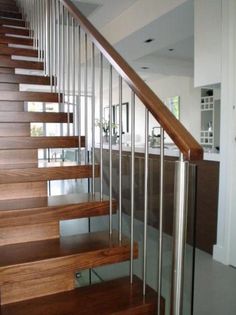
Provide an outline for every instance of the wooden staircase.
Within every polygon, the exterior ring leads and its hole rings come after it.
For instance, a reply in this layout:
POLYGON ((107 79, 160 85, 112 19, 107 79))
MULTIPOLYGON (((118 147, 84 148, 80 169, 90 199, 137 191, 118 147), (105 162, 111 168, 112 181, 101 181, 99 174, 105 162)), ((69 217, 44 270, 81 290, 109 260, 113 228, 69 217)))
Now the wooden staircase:
MULTIPOLYGON (((118 314, 156 314, 156 293, 148 287, 146 298, 142 297, 142 282, 135 277, 132 286, 128 278, 114 280, 82 288, 75 288, 75 273, 82 270, 130 260, 130 241, 124 236, 121 243, 115 230, 111 237, 108 231, 87 233, 66 237, 60 236, 60 221, 105 215, 109 214, 109 200, 106 196, 101 200, 99 194, 81 193, 56 196, 47 196, 47 181, 56 180, 88 178, 92 176, 92 166, 65 162, 38 162, 37 150, 51 148, 76 148, 85 146, 85 137, 72 136, 56 137, 31 137, 30 122, 55 123, 73 123, 73 116, 64 113, 30 112, 25 111, 24 103, 30 101, 52 103, 63 102, 63 96, 57 93, 39 92, 20 92, 19 84, 49 85, 50 77, 15 73, 15 68, 43 70, 43 62, 24 60, 16 60, 11 56, 38 57, 38 51, 32 47, 33 43, 21 14, 14 0, 0 0, 0 192, 0 315, 31 315, 118 314), (25 48, 18 45, 29 46, 25 48)), ((138 246, 134 243, 134 258, 138 257, 138 246)), ((95 165, 95 176, 99 177, 99 165, 95 165)), ((115 213, 116 203, 113 199, 112 206, 115 213)), ((162 300, 162 312, 164 312, 164 304, 162 300)))

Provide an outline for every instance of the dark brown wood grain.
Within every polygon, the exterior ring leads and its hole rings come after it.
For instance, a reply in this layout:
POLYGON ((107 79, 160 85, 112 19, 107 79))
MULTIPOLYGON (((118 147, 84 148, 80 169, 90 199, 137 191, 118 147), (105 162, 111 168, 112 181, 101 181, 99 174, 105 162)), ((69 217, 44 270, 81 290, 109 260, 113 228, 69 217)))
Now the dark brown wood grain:
POLYGON ((2 150, 5 149, 27 149, 50 148, 77 148, 78 146, 83 147, 84 147, 85 143, 85 137, 83 136, 80 137, 76 136, 55 136, 49 137, 51 136, 41 137, 23 137, 17 136, 19 137, 0 137, 0 147, 2 150))
MULTIPOLYGON (((76 194, 72 194, 56 196, 29 198, 25 198, 9 200, 4 200, 0 201, 0 227, 24 225, 35 224, 65 220, 88 217, 106 215, 109 213, 109 199, 105 196, 101 199, 100 194, 96 193, 95 195, 86 193, 80 193, 76 194)), ((113 211, 115 212, 118 204, 113 199, 113 211)))
MULTIPOLYGON (((147 293, 144 299, 142 295, 142 282, 136 276, 131 286, 129 277, 124 277, 126 278, 117 279, 93 285, 89 287, 80 288, 67 292, 57 294, 42 298, 34 299, 29 301, 6 305, 1 308, 1 315, 40 315, 44 314, 51 315, 63 315, 67 314, 74 315, 90 315, 94 314, 101 315, 153 315, 156 311, 155 307, 157 298, 156 293, 149 287, 147 287, 147 293)), ((161 303, 161 315, 164 315, 164 301, 162 298, 161 303)))
POLYGON ((5 17, 14 19, 18 19, 21 20, 22 18, 22 14, 18 12, 13 12, 2 10, 2 8, 0 8, 0 15, 1 17, 5 17))
POLYGON ((9 27, 4 26, 0 26, 0 34, 12 34, 16 35, 29 36, 29 29, 19 28, 13 27, 7 26, 9 27))
POLYGON ((194 138, 186 129, 175 117, 158 97, 143 80, 130 66, 112 46, 82 14, 74 4, 69 0, 61 0, 61 2, 77 21, 78 20, 81 26, 90 36, 97 47, 104 55, 110 63, 122 77, 139 98, 165 130, 182 152, 187 160, 203 160, 203 149, 194 138))
POLYGON ((58 93, 40 92, 1 92, 0 95, 0 101, 25 101, 44 102, 55 102, 55 103, 63 101, 62 100, 62 93, 59 98, 59 96, 58 93))
MULTIPOLYGON (((31 61, 26 61, 18 60, 8 59, 4 56, 0 56, 0 67, 15 68, 32 69, 38 70, 42 70, 44 69, 44 65, 43 62, 31 61)), ((1 38, 0 41, 1 43, 1 38)))
MULTIPOLYGON (((71 165, 71 163, 45 163, 44 167, 37 167, 36 165, 31 167, 25 164, 19 165, 20 164, 12 165, 0 165, 1 169, 0 170, 0 184, 13 183, 33 182, 53 180, 71 179, 80 178, 87 178, 92 177, 92 165, 71 165)), ((97 164, 95 167, 95 176, 98 177, 99 175, 99 167, 97 164)))
POLYGON ((11 36, 4 35, 0 34, 0 43, 15 44, 20 45, 33 46, 33 39, 29 38, 23 38, 11 36))
POLYGON ((14 26, 25 27, 26 25, 25 21, 21 20, 14 19, 10 19, 2 17, 2 19, 0 16, 0 25, 9 25, 14 26))
POLYGON ((0 72, 0 83, 11 83, 26 84, 45 85, 50 85, 50 78, 46 76, 27 75, 13 74, 1 74, 0 72))
MULTIPOLYGON (((108 264, 116 263, 128 260, 130 256, 130 242, 125 236, 120 243, 117 232, 113 231, 112 237, 108 231, 106 232, 95 232, 47 240, 8 245, 0 247, 0 254, 1 258, 0 267, 0 283, 2 292, 9 291, 9 285, 13 293, 7 295, 7 300, 4 300, 4 293, 2 296, 1 304, 11 303, 11 296, 13 301, 32 298, 32 293, 27 297, 22 286, 22 292, 19 291, 18 286, 21 283, 28 283, 40 280, 44 281, 45 277, 53 277, 59 274, 67 274, 71 271, 71 275, 78 271, 108 264)), ((137 258, 138 252, 137 243, 134 243, 134 258, 137 258)), ((56 285, 49 282, 46 285, 47 290, 56 285)))
MULTIPOLYGON (((72 123, 73 121, 73 115, 71 112, 69 115, 66 113, 62 113, 42 112, 14 112, 10 111, 12 112, 4 112, 0 114, 0 123, 7 123, 5 122, 13 123, 34 122, 55 123, 65 123, 69 122, 72 123)), ((9 84, 11 85, 15 86, 13 84, 9 84)), ((0 87, 1 89, 1 85, 0 83, 0 87)))
POLYGON ((23 48, 9 47, 1 45, 0 46, 0 55, 10 55, 25 56, 34 57, 38 57, 38 51, 34 49, 27 49, 23 48))

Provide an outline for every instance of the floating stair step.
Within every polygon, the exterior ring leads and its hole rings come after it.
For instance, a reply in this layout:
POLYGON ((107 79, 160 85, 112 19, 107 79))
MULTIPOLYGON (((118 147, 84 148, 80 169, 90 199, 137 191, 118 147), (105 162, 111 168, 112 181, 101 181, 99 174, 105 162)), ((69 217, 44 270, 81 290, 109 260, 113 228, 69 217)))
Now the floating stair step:
POLYGON ((19 9, 15 4, 5 3, 0 3, 0 10, 5 11, 14 12, 19 13, 19 9))
POLYGON ((12 74, 0 74, 0 83, 11 83, 26 84, 45 85, 50 85, 50 77, 42 76, 30 75, 12 74))
MULTIPOLYGON (((57 273, 70 270, 73 272, 107 264, 120 262, 129 259, 130 255, 130 242, 125 236, 120 243, 118 233, 114 230, 111 237, 108 231, 104 232, 94 232, 66 237, 62 237, 55 239, 7 245, 0 247, 0 285, 6 283, 22 281, 43 276, 49 276, 57 273)), ((137 258, 138 250, 137 244, 134 242, 134 257, 137 258)))
MULTIPOLYGON (((0 227, 25 225, 30 224, 36 224, 81 218, 105 215, 109 214, 109 198, 105 196, 101 199, 100 194, 79 193, 77 194, 72 194, 56 196, 42 197, 0 201, 0 227)), ((114 199, 112 204, 114 213, 116 211, 117 205, 114 199)))
POLYGON ((62 101, 62 93, 59 97, 58 93, 42 92, 1 92, 0 95, 0 101, 25 101, 44 102, 53 102, 57 103, 62 101))
POLYGON ((26 25, 25 21, 21 20, 6 18, 0 17, 0 25, 9 25, 21 27, 25 27, 26 25))
MULTIPOLYGON (((85 143, 85 137, 83 136, 50 136, 40 137, 36 136, 38 137, 0 137, 0 150, 23 149, 30 149, 57 148, 77 148, 78 146, 83 147, 84 147, 85 143)), ((3 114, 4 117, 4 113, 0 113, 3 114)), ((1 169, 1 164, 0 167, 1 169)))
MULTIPOLYGON (((54 123, 68 123, 68 122, 72 123, 73 121, 73 115, 71 112, 69 115, 66 113, 61 113, 41 112, 2 112, 0 116, 0 123, 7 123, 5 122, 14 123, 20 123, 33 122, 54 123)), ((0 138, 0 143, 1 141, 1 136, 0 138)))
MULTIPOLYGON (((52 295, 27 301, 3 306, 1 310, 1 315, 40 315, 44 314, 51 315, 90 315, 94 314, 103 315, 152 315, 156 314, 156 309, 157 297, 155 291, 148 287, 146 296, 143 299, 142 292, 142 282, 135 276, 131 286, 129 277, 113 280, 92 285, 92 286, 80 288, 67 292, 52 295)), ((161 315, 164 315, 164 298, 161 301, 161 315)))
POLYGON ((10 55, 23 56, 34 57, 38 57, 38 51, 33 49, 18 48, 5 46, 0 45, 0 55, 10 55))
MULTIPOLYGON (((13 68, 33 69, 36 70, 43 70, 44 68, 44 63, 42 62, 32 61, 18 60, 9 59, 8 57, 4 56, 0 56, 0 67, 13 68)), ((0 40, 1 42, 1 38, 0 40)))
POLYGON ((33 39, 29 38, 25 38, 17 37, 12 36, 0 35, 0 43, 7 44, 13 44, 20 45, 33 46, 33 39))
POLYGON ((22 14, 18 12, 16 12, 6 11, 1 9, 0 12, 0 17, 4 17, 8 18, 17 19, 21 20, 22 18, 22 14))
POLYGON ((0 26, 0 34, 9 34, 25 36, 29 36, 30 34, 30 33, 29 29, 17 28, 12 27, 0 26))
MULTIPOLYGON (((35 182, 53 180, 73 179, 80 178, 87 178, 92 177, 92 165, 77 165, 76 163, 68 162, 41 162, 37 164, 35 163, 16 164, 12 165, 11 164, 5 165, 0 165, 0 184, 15 183, 31 182, 35 182)), ((98 177, 99 175, 99 166, 95 164, 95 176, 98 177)))

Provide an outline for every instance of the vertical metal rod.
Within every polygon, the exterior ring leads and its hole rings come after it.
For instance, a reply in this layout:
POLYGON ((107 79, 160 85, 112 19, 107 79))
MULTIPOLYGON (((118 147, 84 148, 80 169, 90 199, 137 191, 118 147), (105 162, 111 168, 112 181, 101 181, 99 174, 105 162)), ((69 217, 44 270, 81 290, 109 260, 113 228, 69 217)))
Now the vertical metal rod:
POLYGON ((46 44, 46 39, 47 35, 46 37, 47 31, 46 26, 44 22, 44 17, 46 16, 45 7, 45 0, 42 0, 42 29, 43 43, 43 47, 42 52, 44 64, 44 72, 46 76, 47 72, 47 65, 46 61, 47 57, 46 44))
POLYGON ((145 297, 146 293, 146 285, 147 265, 147 234, 148 214, 148 185, 149 171, 148 166, 149 168, 149 147, 148 143, 149 129, 149 112, 147 108, 145 108, 145 151, 144 172, 144 230, 143 251, 143 294, 145 297))
POLYGON ((183 155, 181 154, 180 161, 176 162, 175 181, 175 188, 174 211, 174 216, 173 253, 172 274, 171 297, 171 315, 182 315, 183 307, 183 295, 184 273, 184 266, 185 250, 186 238, 187 216, 188 189, 188 184, 189 162, 183 160, 183 155))
POLYGON ((133 282, 133 271, 134 255, 133 250, 134 252, 134 198, 135 174, 135 94, 132 90, 131 93, 131 212, 130 241, 131 245, 130 260, 130 279, 131 285, 133 282))
POLYGON ((71 89, 70 82, 70 74, 71 76, 70 67, 70 58, 71 58, 70 54, 71 50, 70 43, 70 15, 68 10, 67 13, 67 17, 66 40, 66 51, 67 69, 67 77, 66 75, 67 83, 67 134, 69 137, 70 133, 70 125, 69 121, 70 109, 70 93, 71 89))
POLYGON ((82 121, 81 116, 81 32, 80 25, 78 25, 78 95, 77 114, 77 125, 79 141, 78 154, 78 162, 82 163, 81 162, 81 145, 80 141, 81 131, 81 125, 82 121))
POLYGON ((119 234, 119 240, 121 243, 122 239, 122 130, 123 127, 122 122, 122 78, 123 77, 119 76, 119 224, 118 228, 119 234))
POLYGON ((164 130, 161 126, 160 129, 160 189, 159 196, 160 194, 159 207, 159 236, 158 257, 158 286, 157 290, 158 294, 157 315, 161 315, 161 302, 162 282, 162 270, 163 250, 163 222, 164 202, 164 130))
POLYGON ((87 39, 87 35, 85 32, 84 37, 84 56, 85 58, 84 63, 85 61, 84 68, 84 104, 85 120, 84 124, 85 128, 85 163, 87 163, 88 159, 88 94, 88 54, 87 39))
POLYGON ((52 64, 52 68, 51 83, 51 87, 52 87, 54 92, 56 92, 56 83, 55 81, 57 69, 57 41, 56 43, 57 37, 57 27, 56 23, 57 19, 56 12, 56 0, 52 0, 52 23, 53 41, 53 45, 52 64))
MULTIPOLYGON (((65 9, 63 5, 62 6, 62 51, 61 55, 62 65, 62 71, 61 76, 62 74, 62 85, 63 103, 63 109, 65 112, 65 104, 66 86, 66 51, 65 30, 65 9)), ((63 128, 63 132, 64 134, 64 130, 63 128)))
POLYGON ((113 72, 112 65, 110 65, 109 70, 109 232, 111 236, 112 234, 113 223, 112 216, 112 187, 113 183, 112 176, 112 85, 113 87, 112 76, 113 72))
MULTIPOLYGON (((71 61, 72 67, 72 94, 73 112, 73 116, 75 119, 76 115, 75 98, 75 66, 76 68, 75 61, 75 22, 73 16, 72 19, 72 63, 71 61)), ((75 130, 76 124, 75 126, 75 121, 74 119, 73 126, 73 135, 74 137, 76 133, 75 130)))
POLYGON ((46 74, 50 76, 51 75, 50 70, 51 67, 50 62, 50 40, 51 42, 50 33, 50 1, 46 1, 45 9, 46 17, 46 74))
MULTIPOLYGON (((61 5, 59 1, 57 0, 56 0, 57 4, 57 16, 58 20, 57 31, 58 35, 57 42, 57 75, 56 79, 58 94, 60 94, 61 90, 61 25, 60 27, 61 21, 61 17, 60 19, 61 11, 61 5)), ((59 107, 60 112, 62 112, 61 103, 59 105, 60 109, 59 107)), ((61 124, 60 126, 61 130, 63 127, 61 124)), ((62 132, 59 134, 62 135, 62 132)))
POLYGON ((91 55, 92 53, 92 58, 91 63, 92 61, 91 67, 92 85, 92 97, 91 102, 92 102, 91 106, 92 110, 91 116, 92 132, 92 146, 91 150, 92 158, 92 194, 96 193, 95 192, 95 48, 94 43, 92 43, 92 47, 91 55))
POLYGON ((101 201, 103 198, 103 130, 102 126, 103 120, 103 55, 104 54, 100 53, 100 87, 99 85, 100 93, 100 133, 100 195, 101 201))

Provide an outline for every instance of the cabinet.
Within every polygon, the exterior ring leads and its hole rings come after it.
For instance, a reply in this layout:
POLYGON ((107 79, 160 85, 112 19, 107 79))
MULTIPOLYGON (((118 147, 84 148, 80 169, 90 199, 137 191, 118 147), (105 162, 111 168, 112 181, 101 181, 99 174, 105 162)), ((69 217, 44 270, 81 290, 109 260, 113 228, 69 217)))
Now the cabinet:
POLYGON ((207 149, 214 149, 219 150, 220 126, 220 100, 215 98, 215 94, 213 89, 202 89, 201 92, 201 128, 200 141, 201 145, 207 149))

